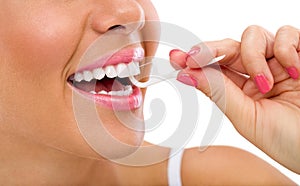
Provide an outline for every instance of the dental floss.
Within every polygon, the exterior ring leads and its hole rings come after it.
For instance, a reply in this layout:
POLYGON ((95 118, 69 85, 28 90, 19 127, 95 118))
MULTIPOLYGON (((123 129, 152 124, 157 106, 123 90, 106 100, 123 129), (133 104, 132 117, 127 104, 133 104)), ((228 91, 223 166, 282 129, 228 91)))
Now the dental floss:
MULTIPOLYGON (((174 70, 174 71, 167 74, 161 74, 154 76, 150 76, 150 78, 149 80, 145 82, 141 82, 137 80, 134 76, 129 76, 129 78, 133 85, 134 85, 141 88, 145 88, 149 86, 153 85, 157 83, 165 81, 169 79, 177 78, 178 73, 183 69, 179 69, 181 70, 174 70)), ((217 57, 213 59, 207 64, 205 66, 211 65, 223 59, 224 59, 225 55, 223 55, 218 57, 217 57)), ((143 66, 148 65, 153 63, 151 62, 146 64, 140 65, 143 66)))

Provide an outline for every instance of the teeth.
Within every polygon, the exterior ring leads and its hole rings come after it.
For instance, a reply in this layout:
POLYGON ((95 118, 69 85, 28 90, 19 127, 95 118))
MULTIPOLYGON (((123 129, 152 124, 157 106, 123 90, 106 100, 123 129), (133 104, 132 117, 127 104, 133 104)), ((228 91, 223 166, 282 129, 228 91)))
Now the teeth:
POLYGON ((76 73, 74 77, 75 81, 80 82, 83 80, 83 75, 80 73, 76 73))
POLYGON ((103 90, 101 91, 99 91, 98 94, 102 94, 107 95, 108 94, 107 91, 103 90))
POLYGON ((83 74, 83 79, 86 81, 90 82, 93 78, 93 73, 89 71, 84 71, 83 74))
POLYGON ((128 77, 130 76, 129 69, 128 69, 126 64, 122 63, 120 63, 119 65, 118 63, 116 70, 118 74, 119 77, 121 78, 128 77))
POLYGON ((133 93, 133 89, 131 85, 127 85, 124 90, 114 91, 106 92, 108 91, 102 90, 98 92, 98 93, 94 91, 90 91, 91 94, 98 95, 104 95, 119 96, 128 96, 132 94, 133 93))
POLYGON ((128 68, 131 76, 137 75, 140 74, 139 64, 134 62, 130 62, 132 63, 128 64, 128 68))
POLYGON ((106 67, 105 68, 105 72, 106 76, 110 78, 114 78, 118 76, 116 75, 118 75, 116 70, 114 66, 108 66, 106 67))
POLYGON ((103 78, 104 78, 105 74, 104 70, 102 68, 98 68, 93 70, 93 75, 95 79, 100 80, 103 78))
POLYGON ((79 72, 74 74, 74 79, 76 82, 80 82, 83 80, 88 81, 88 82, 92 80, 93 79, 101 80, 102 79, 106 76, 105 75, 109 78, 113 78, 118 77, 123 78, 140 74, 139 62, 130 62, 129 64, 121 63, 117 65, 110 65, 103 68, 98 68, 91 70, 93 71, 86 70, 81 73, 79 72))
POLYGON ((125 95, 131 95, 133 93, 133 89, 131 85, 127 85, 125 88, 125 95))

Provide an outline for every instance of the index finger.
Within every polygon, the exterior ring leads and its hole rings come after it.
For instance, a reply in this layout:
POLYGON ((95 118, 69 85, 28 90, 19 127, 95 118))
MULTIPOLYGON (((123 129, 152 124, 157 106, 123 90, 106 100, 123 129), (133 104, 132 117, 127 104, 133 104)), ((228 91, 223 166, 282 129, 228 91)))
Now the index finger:
POLYGON ((187 66, 192 69, 196 68, 200 68, 207 65, 213 58, 218 57, 225 55, 223 59, 219 61, 219 65, 223 65, 241 73, 245 73, 246 72, 241 62, 240 51, 240 42, 230 39, 223 39, 225 40, 207 42, 196 45, 188 52, 186 52, 175 50, 175 52, 170 53, 170 57, 171 61, 176 61, 177 64, 181 64, 183 67, 187 66))

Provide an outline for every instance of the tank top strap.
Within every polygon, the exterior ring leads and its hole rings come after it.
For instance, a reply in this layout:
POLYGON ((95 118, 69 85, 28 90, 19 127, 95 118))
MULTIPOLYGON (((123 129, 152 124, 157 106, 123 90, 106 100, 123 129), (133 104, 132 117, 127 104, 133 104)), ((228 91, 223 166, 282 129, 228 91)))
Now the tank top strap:
POLYGON ((170 150, 170 151, 168 163, 168 182, 169 186, 180 186, 182 185, 181 174, 181 170, 182 158, 184 151, 184 149, 174 149, 176 148, 170 150))

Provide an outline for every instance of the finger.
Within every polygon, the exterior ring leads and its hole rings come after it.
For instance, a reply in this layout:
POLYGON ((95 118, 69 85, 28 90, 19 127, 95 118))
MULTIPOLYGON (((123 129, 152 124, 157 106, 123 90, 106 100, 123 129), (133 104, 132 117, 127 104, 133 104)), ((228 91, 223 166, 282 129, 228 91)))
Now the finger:
POLYGON ((282 26, 278 31, 275 38, 274 50, 274 54, 275 56, 283 67, 285 67, 287 71, 291 78, 296 79, 300 78, 299 77, 300 67, 300 62, 298 53, 299 49, 299 41, 300 31, 297 29, 293 27, 289 26, 282 26))
MULTIPOLYGON (((266 109, 266 106, 270 106, 271 100, 267 99, 262 99, 256 102, 251 99, 243 93, 243 91, 239 88, 221 72, 215 69, 208 67, 200 69, 192 69, 188 68, 181 72, 178 77, 178 80, 186 84, 194 86, 209 96, 224 113, 232 123, 239 133, 255 145, 274 158, 276 160, 291 165, 295 164, 295 161, 291 163, 287 160, 277 156, 278 152, 283 149, 288 152, 289 149, 281 148, 277 148, 274 145, 283 139, 289 139, 289 136, 283 135, 282 136, 284 127, 278 125, 280 117, 273 117, 269 118, 263 116, 274 116, 272 115, 278 116, 282 115, 282 111, 292 112, 295 116, 295 110, 293 106, 284 101, 272 102, 277 106, 272 109, 266 109), (280 138, 274 144, 274 136, 279 136, 280 138), (269 148, 273 145, 276 148, 269 148)), ((300 118, 295 117, 291 117, 291 123, 296 123, 300 118)), ((293 96, 297 97, 297 93, 293 96)), ((287 132, 284 134, 291 134, 287 132)))
POLYGON ((283 81, 289 78, 289 75, 282 65, 280 64, 276 58, 273 58, 268 60, 268 65, 270 69, 274 79, 274 84, 278 83, 279 82, 283 81))
POLYGON ((188 68, 179 73, 177 80, 185 84, 195 87, 201 91, 206 95, 213 101, 214 101, 221 111, 225 113, 226 115, 231 121, 235 126, 239 132, 241 132, 246 136, 253 139, 255 131, 254 127, 250 127, 254 125, 255 111, 254 102, 252 99, 245 95, 243 91, 232 81, 227 77, 220 71, 209 67, 206 67, 201 69, 192 69, 188 68))
MULTIPOLYGON (((290 76, 285 69, 278 61, 276 58, 271 58, 273 59, 268 60, 268 64, 274 77, 274 86, 270 92, 267 93, 269 94, 265 94, 266 96, 274 98, 275 97, 281 97, 283 93, 297 90, 298 83, 296 82, 298 81, 293 81, 290 77, 290 76)), ((295 99, 294 102, 296 101, 295 99)))
MULTIPOLYGON (((244 93, 248 96, 252 98, 254 100, 259 100, 264 98, 268 99, 279 95, 283 91, 279 92, 278 89, 278 83, 283 82, 285 82, 285 80, 289 79, 289 75, 288 74, 282 66, 282 65, 278 63, 278 61, 274 58, 272 58, 268 60, 268 65, 270 69, 274 79, 274 85, 272 89, 267 93, 265 94, 261 94, 257 88, 255 82, 249 79, 246 81, 242 88, 244 93)), ((289 91, 286 86, 281 86, 281 89, 286 89, 286 91, 289 91)))
POLYGON ((176 69, 184 69, 186 66, 186 59, 188 55, 184 52, 178 49, 175 49, 171 50, 169 54, 170 58, 171 65, 176 69))
POLYGON ((226 76, 241 89, 242 89, 246 82, 249 78, 247 77, 243 74, 238 73, 230 69, 225 66, 221 66, 222 71, 225 76, 226 76))
POLYGON ((273 57, 274 36, 270 33, 262 28, 258 26, 249 26, 244 32, 242 36, 241 49, 241 53, 242 63, 245 69, 252 79, 253 78, 259 91, 264 94, 270 91, 273 86, 274 80, 271 72, 268 66, 266 59, 273 57))
POLYGON ((225 55, 225 58, 220 61, 219 62, 220 65, 224 65, 229 67, 232 69, 241 73, 245 73, 244 67, 242 65, 240 55, 240 42, 230 39, 223 39, 225 40, 207 42, 199 44, 193 47, 188 53, 187 61, 187 65, 191 68, 197 68, 202 67, 206 65, 214 58, 220 56, 225 55))

